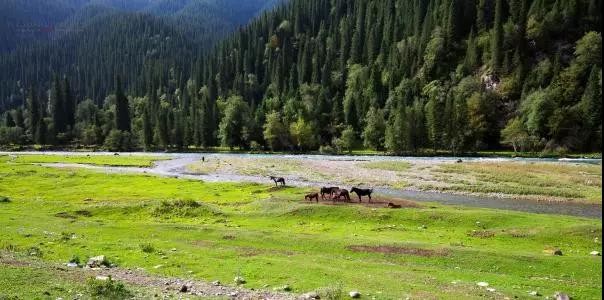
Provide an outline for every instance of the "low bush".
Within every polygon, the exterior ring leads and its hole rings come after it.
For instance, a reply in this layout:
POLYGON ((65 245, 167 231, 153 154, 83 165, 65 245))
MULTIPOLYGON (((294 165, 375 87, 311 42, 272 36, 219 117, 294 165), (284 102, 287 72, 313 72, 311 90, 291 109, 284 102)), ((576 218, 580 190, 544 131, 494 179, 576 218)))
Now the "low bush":
POLYGON ((152 215, 158 217, 196 217, 204 215, 220 215, 220 212, 204 204, 197 202, 193 200, 176 200, 174 201, 163 201, 157 206, 153 210, 152 215))
POLYGON ((110 277, 105 280, 101 280, 94 278, 90 278, 87 283, 87 289, 90 295, 94 299, 108 299, 115 300, 128 299, 133 296, 131 292, 120 282, 115 281, 110 277))

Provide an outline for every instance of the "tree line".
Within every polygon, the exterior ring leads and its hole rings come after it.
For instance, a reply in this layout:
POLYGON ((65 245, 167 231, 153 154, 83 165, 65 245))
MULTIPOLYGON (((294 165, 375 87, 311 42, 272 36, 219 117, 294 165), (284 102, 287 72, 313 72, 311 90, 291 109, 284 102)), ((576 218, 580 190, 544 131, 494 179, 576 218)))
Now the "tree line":
POLYGON ((401 154, 443 150, 455 153, 507 147, 520 151, 601 151, 601 2, 593 0, 432 0, 428 1, 384 0, 293 0, 269 13, 264 14, 197 59, 188 78, 172 73, 160 81, 150 76, 136 89, 128 87, 125 92, 119 80, 114 79, 114 91, 100 103, 90 100, 73 101, 68 79, 54 79, 48 92, 41 93, 31 86, 25 105, 4 113, 5 124, 0 131, 4 143, 40 143, 102 145, 112 149, 184 149, 190 147, 226 146, 231 148, 339 152, 361 147, 401 154))

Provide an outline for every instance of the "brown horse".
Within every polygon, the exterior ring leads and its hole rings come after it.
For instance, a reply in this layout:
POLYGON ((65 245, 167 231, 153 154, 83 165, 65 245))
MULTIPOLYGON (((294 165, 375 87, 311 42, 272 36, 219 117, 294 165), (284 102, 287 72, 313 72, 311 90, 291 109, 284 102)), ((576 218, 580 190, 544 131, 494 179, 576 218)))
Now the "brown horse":
POLYGON ((335 203, 336 200, 340 200, 342 198, 347 201, 350 202, 350 196, 348 190, 344 189, 338 189, 334 194, 332 199, 335 203))
POLYGON ((325 200, 325 195, 328 194, 329 194, 330 197, 339 190, 339 187, 322 187, 320 191, 322 200, 325 200))
POLYGON ((359 199, 359 202, 362 202, 362 196, 368 196, 369 200, 370 203, 371 201, 371 194, 373 193, 373 189, 361 189, 354 187, 351 189, 351 193, 356 193, 359 199))
POLYGON ((278 177, 270 176, 270 179, 274 181, 276 186, 278 186, 278 183, 281 183, 283 187, 284 185, 285 187, 285 179, 282 177, 278 177))
POLYGON ((314 198, 318 204, 319 200, 319 194, 317 193, 310 193, 305 196, 305 200, 307 200, 311 202, 314 198))

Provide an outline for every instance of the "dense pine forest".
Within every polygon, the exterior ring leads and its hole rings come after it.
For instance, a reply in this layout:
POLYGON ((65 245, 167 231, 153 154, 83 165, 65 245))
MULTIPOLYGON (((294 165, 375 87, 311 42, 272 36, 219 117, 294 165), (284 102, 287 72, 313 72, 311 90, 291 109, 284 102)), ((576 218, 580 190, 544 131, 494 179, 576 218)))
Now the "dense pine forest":
POLYGON ((154 23, 145 15, 130 16, 140 29, 102 22, 76 38, 57 39, 67 48, 79 48, 82 52, 64 52, 78 61, 77 68, 65 68, 61 58, 36 65, 30 61, 45 60, 48 45, 12 51, 3 56, 1 82, 3 115, 0 130, 0 144, 33 144, 65 146, 100 146, 113 150, 155 150, 218 146, 255 150, 345 152, 357 148, 384 150, 394 154, 424 153, 442 150, 457 154, 488 149, 559 152, 601 151, 601 95, 602 85, 601 46, 601 0, 293 0, 261 16, 216 45, 212 51, 202 51, 190 34, 171 24, 158 25, 163 31, 148 38, 154 23), (114 53, 132 53, 124 63, 103 61, 114 53), (156 43, 156 53, 142 53, 146 43, 156 43), (100 82, 83 76, 95 72, 104 76, 100 82), (111 37, 95 44, 94 35, 111 37), (112 30, 113 36, 98 32, 112 30), (156 56, 151 65, 148 56, 156 56))

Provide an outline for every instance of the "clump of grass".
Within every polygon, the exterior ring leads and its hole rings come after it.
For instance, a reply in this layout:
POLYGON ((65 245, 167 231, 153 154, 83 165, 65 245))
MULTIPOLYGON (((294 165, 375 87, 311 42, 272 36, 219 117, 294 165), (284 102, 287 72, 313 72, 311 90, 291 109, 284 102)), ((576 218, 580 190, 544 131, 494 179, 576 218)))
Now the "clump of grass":
POLYGON ((129 299, 134 295, 120 282, 115 281, 110 277, 105 280, 99 280, 94 278, 90 278, 87 283, 87 289, 91 296, 95 299, 109 299, 114 300, 129 299))
POLYGON ((157 206, 153 210, 152 215, 158 217, 197 217, 210 214, 213 215, 221 215, 221 212, 206 205, 193 200, 176 200, 174 201, 163 201, 157 206))
POLYGON ((142 243, 144 244, 140 244, 139 246, 142 252, 147 253, 151 253, 155 252, 155 249, 153 245, 149 243, 142 243))
POLYGON ((81 263, 80 257, 77 255, 73 255, 69 261, 69 263, 74 263, 78 265, 82 264, 81 263))
POLYGON ((316 292, 320 295, 321 299, 334 300, 339 300, 343 299, 343 288, 341 283, 337 283, 337 284, 330 286, 321 288, 316 292))
POLYGON ((11 202, 10 198, 9 198, 5 196, 0 196, 0 203, 9 203, 11 202))

